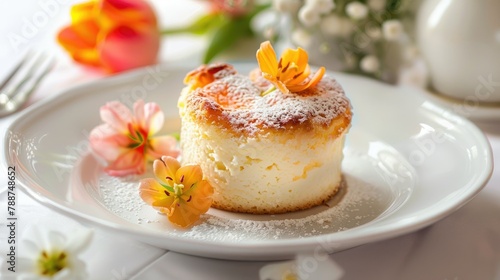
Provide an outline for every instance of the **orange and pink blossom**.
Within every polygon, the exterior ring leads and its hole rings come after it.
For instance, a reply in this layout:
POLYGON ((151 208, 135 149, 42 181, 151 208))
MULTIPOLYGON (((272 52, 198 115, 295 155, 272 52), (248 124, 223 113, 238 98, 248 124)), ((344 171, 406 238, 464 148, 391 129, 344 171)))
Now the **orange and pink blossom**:
POLYGON ((138 100, 134 104, 133 112, 123 104, 117 101, 109 102, 100 108, 100 115, 103 123, 92 130, 90 136, 90 145, 93 153, 106 162, 105 172, 113 176, 123 176, 135 174, 141 174, 145 172, 147 163, 166 155, 177 157, 180 153, 176 146, 176 140, 171 136, 166 135, 162 136, 156 136, 162 127, 164 122, 164 115, 159 106, 155 103, 146 103, 142 100, 138 100))
POLYGON ((112 73, 152 64, 156 62, 160 44, 160 35, 157 25, 157 18, 150 4, 144 0, 91 0, 91 1, 75 5, 71 8, 71 24, 60 31, 57 38, 59 42, 75 61, 85 65, 98 67, 112 73))

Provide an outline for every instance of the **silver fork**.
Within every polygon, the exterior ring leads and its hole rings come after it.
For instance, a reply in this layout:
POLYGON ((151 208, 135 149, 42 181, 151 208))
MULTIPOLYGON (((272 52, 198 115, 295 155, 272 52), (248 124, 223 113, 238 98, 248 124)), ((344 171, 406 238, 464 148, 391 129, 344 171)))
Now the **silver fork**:
POLYGON ((4 117, 19 111, 27 101, 42 80, 50 71, 53 66, 55 61, 53 57, 43 53, 38 53, 28 52, 22 60, 17 64, 0 85, 0 117, 4 117))

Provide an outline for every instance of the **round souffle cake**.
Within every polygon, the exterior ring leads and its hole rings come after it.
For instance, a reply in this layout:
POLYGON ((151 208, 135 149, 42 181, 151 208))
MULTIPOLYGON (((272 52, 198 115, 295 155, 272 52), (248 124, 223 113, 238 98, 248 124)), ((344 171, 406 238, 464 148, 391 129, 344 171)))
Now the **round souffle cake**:
POLYGON ((305 209, 324 203, 338 192, 342 178, 341 169, 344 139, 351 122, 351 106, 341 86, 331 77, 325 76, 313 87, 297 93, 284 93, 277 89, 269 91, 271 83, 263 78, 260 70, 255 70, 248 76, 241 75, 231 66, 227 64, 203 65, 188 74, 185 81, 188 85, 183 90, 178 104, 181 118, 181 137, 182 161, 186 164, 192 163, 200 165, 206 178, 214 186, 213 207, 229 211, 259 214, 275 214, 305 209))

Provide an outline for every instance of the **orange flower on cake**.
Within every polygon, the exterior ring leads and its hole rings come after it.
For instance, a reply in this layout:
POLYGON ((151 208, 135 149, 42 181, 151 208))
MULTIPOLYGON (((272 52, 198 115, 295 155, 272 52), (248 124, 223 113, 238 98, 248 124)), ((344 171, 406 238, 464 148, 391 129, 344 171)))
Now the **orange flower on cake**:
POLYGON ((264 95, 269 93, 277 88, 284 93, 297 93, 313 87, 321 80, 326 70, 324 67, 320 67, 314 75, 310 78, 311 70, 308 61, 308 55, 306 51, 300 47, 295 50, 288 48, 287 47, 278 61, 275 51, 269 41, 267 41, 262 43, 256 55, 259 66, 262 73, 262 76, 274 85, 263 94, 264 95))
POLYGON ((137 174, 142 174, 145 172, 147 163, 159 158, 163 155, 167 155, 176 157, 181 153, 176 146, 176 139, 168 135, 158 136, 156 135, 162 128, 164 121, 164 115, 159 106, 155 103, 145 103, 141 100, 137 100, 134 105, 133 112, 123 104, 117 101, 109 102, 100 108, 100 115, 103 123, 92 130, 90 136, 90 145, 93 153, 106 162, 105 172, 113 176, 123 176, 137 174))
POLYGON ((160 44, 160 35, 157 24, 157 18, 150 4, 144 0, 98 0, 77 4, 71 8, 71 24, 60 31, 57 37, 58 41, 76 62, 86 65, 98 67, 112 73, 153 64, 156 62, 160 44))

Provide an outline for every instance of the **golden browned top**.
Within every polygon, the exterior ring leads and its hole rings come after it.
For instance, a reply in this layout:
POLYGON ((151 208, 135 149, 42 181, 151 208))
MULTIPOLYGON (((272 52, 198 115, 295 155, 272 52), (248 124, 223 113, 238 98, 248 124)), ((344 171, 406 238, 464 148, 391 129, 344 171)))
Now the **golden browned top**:
POLYGON ((285 94, 276 89, 265 96, 260 95, 270 87, 270 83, 261 76, 260 70, 256 69, 248 76, 239 75, 233 67, 227 64, 202 65, 188 74, 185 81, 190 87, 190 92, 184 95, 185 112, 200 122, 219 126, 237 134, 256 135, 271 132, 294 132, 298 130, 310 131, 321 128, 340 134, 350 125, 352 115, 350 103, 340 85, 333 78, 326 76, 314 87, 298 93, 291 93, 285 94))

